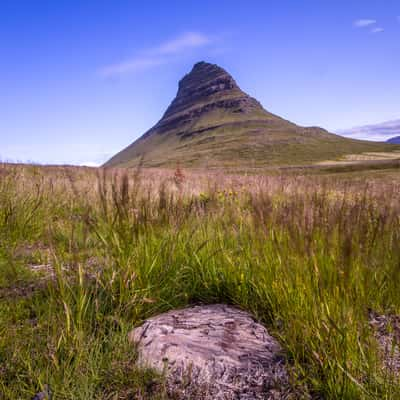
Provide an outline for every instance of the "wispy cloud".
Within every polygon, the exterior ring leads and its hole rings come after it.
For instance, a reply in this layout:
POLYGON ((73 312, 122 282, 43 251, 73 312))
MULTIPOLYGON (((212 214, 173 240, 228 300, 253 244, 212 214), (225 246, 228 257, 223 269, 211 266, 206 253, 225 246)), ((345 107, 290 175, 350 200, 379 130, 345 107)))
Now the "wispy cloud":
POLYGON ((384 32, 384 28, 380 27, 375 27, 377 28, 373 28, 371 31, 371 33, 375 34, 384 32))
POLYGON ((136 72, 160 65, 164 63, 166 59, 162 58, 142 57, 132 59, 123 61, 119 63, 110 65, 103 67, 98 71, 101 76, 106 78, 109 77, 113 77, 125 74, 126 73, 131 73, 136 72))
POLYGON ((144 50, 134 57, 123 61, 100 68, 98 72, 100 76, 108 78, 115 77, 148 69, 166 63, 171 60, 171 57, 177 55, 182 54, 190 50, 206 46, 213 43, 213 38, 204 34, 197 32, 187 32, 171 40, 164 42, 153 48, 144 50))
POLYGON ((204 46, 209 44, 212 42, 211 38, 201 33, 189 32, 179 37, 161 44, 158 48, 154 49, 152 52, 156 54, 167 55, 180 53, 189 49, 204 46))
POLYGON ((372 19, 358 19, 353 22, 353 25, 358 28, 362 28, 369 27, 376 24, 377 22, 376 20, 372 19))

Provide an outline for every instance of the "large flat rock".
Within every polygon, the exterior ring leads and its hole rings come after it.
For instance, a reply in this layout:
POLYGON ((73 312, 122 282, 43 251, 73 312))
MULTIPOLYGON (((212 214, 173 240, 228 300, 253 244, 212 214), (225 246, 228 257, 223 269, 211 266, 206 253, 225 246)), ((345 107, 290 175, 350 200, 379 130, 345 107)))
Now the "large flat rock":
POLYGON ((139 353, 139 362, 166 374, 167 386, 170 393, 183 399, 282 399, 291 398, 285 360, 279 343, 269 335, 265 327, 256 322, 248 313, 230 306, 216 304, 171 311, 147 320, 143 325, 130 332, 129 339, 137 344, 139 353))

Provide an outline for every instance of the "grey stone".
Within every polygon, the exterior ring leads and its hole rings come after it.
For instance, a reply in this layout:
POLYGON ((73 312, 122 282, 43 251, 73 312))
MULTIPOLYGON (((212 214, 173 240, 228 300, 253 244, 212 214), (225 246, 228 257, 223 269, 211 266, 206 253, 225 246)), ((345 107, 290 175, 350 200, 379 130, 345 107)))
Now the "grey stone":
POLYGON ((280 344, 270 336, 265 328, 254 320, 248 313, 230 306, 216 304, 171 311, 147 320, 143 325, 130 332, 129 340, 137 344, 139 355, 139 363, 166 374, 168 392, 183 399, 282 399, 293 398, 289 386, 285 360, 280 344))

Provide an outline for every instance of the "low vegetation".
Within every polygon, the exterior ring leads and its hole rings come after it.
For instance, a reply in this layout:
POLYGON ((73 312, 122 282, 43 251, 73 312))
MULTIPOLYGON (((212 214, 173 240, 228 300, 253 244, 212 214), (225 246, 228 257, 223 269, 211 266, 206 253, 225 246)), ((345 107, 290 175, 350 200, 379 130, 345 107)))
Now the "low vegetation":
POLYGON ((400 395, 399 376, 387 367, 369 315, 400 314, 399 274, 400 270, 400 182, 393 170, 386 179, 379 174, 376 180, 345 174, 318 175, 230 176, 217 172, 212 173, 179 171, 99 170, 84 168, 18 166, 2 165, 0 169, 0 399, 28 399, 41 390, 51 390, 54 399, 167 399, 163 377, 135 365, 136 353, 127 340, 127 332, 148 317, 170 309, 193 304, 222 302, 235 305, 252 313, 280 341, 286 352, 293 385, 317 399, 398 399, 400 395))

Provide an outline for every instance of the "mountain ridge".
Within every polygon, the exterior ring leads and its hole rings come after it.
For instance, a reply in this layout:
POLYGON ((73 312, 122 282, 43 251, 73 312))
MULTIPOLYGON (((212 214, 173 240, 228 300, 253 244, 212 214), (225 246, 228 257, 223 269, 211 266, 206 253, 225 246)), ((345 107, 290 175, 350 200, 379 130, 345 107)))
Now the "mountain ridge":
POLYGON ((397 136, 390 138, 387 140, 386 141, 387 143, 396 144, 400 144, 400 136, 397 136))
POLYGON ((191 71, 179 81, 177 94, 159 121, 138 139, 113 157, 105 165, 106 167, 123 166, 128 167, 142 164, 149 167, 172 166, 178 164, 190 167, 246 166, 261 166, 281 164, 309 163, 326 159, 338 157, 344 154, 365 151, 378 151, 377 147, 368 143, 343 138, 318 127, 302 127, 269 112, 255 99, 242 91, 232 76, 224 68, 202 61, 194 65, 191 71))

